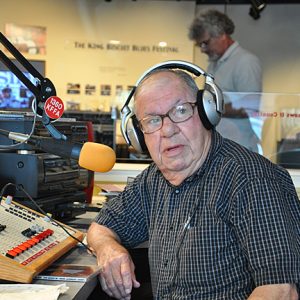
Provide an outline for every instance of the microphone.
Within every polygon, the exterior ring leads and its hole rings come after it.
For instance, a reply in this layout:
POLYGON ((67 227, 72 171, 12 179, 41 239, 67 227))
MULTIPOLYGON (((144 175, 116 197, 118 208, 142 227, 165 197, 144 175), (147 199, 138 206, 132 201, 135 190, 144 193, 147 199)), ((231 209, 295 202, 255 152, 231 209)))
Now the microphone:
POLYGON ((52 138, 35 136, 33 135, 29 137, 29 135, 15 132, 6 131, 1 129, 0 133, 8 137, 9 139, 20 142, 24 142, 46 152, 65 158, 70 158, 78 161, 79 165, 80 166, 86 169, 97 172, 107 172, 111 170, 115 164, 116 158, 115 152, 108 146, 101 144, 91 142, 81 143, 74 143, 67 141, 54 139, 52 138))

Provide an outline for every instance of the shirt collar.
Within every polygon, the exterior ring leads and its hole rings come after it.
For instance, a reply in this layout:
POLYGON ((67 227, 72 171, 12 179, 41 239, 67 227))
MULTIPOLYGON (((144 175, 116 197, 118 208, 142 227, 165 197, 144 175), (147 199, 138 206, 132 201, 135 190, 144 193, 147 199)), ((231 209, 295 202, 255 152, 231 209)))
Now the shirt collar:
POLYGON ((222 62, 227 60, 232 54, 239 45, 239 44, 236 40, 233 44, 228 47, 228 48, 218 61, 219 62, 221 63, 222 62))

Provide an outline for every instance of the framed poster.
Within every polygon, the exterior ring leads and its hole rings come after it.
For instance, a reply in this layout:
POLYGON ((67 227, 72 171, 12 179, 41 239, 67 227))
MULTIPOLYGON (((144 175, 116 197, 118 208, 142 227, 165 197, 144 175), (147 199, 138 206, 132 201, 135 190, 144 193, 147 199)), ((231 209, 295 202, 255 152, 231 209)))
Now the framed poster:
POLYGON ((5 26, 5 35, 10 41, 19 51, 23 53, 34 54, 46 54, 46 27, 38 26, 19 25, 12 23, 6 23, 5 26))

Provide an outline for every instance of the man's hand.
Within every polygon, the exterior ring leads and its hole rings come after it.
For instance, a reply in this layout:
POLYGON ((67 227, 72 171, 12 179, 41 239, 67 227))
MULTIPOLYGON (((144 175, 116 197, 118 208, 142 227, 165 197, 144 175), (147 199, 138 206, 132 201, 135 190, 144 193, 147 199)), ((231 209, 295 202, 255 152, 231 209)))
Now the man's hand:
POLYGON ((134 271, 135 267, 127 250, 119 244, 119 239, 113 231, 103 226, 93 223, 90 227, 88 233, 88 242, 90 246, 97 255, 97 262, 101 269, 100 275, 99 277, 102 288, 108 295, 117 299, 128 300, 131 298, 132 287, 137 288, 141 285, 136 279, 134 271))
POLYGON ((135 267, 129 254, 126 249, 118 245, 106 245, 101 254, 98 258, 98 264, 101 266, 100 281, 102 288, 108 295, 120 299, 129 300, 132 289, 132 287, 137 288, 141 285, 136 279, 134 271, 135 267))
POLYGON ((268 285, 260 286, 254 289, 254 290, 248 299, 249 300, 298 300, 298 294, 295 285, 291 284, 270 284, 272 285, 268 285))

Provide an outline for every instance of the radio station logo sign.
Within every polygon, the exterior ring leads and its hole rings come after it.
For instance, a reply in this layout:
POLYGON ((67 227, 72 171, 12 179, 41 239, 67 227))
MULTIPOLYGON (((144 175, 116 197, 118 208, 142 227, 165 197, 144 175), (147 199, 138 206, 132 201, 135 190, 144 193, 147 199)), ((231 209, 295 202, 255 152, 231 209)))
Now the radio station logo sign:
POLYGON ((49 97, 46 101, 44 107, 45 112, 49 118, 53 119, 57 119, 61 117, 63 115, 64 109, 64 104, 62 100, 59 97, 55 96, 51 96, 53 97, 49 97))

